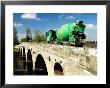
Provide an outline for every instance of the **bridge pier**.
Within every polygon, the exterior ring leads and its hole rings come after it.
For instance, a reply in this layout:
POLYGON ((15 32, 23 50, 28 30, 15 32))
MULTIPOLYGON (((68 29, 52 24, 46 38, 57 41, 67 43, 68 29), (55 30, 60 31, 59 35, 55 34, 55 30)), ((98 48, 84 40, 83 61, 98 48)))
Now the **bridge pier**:
POLYGON ((35 67, 36 55, 33 54, 32 56, 33 64, 33 71, 35 71, 35 67))
POLYGON ((44 55, 45 59, 46 67, 47 67, 48 75, 54 75, 54 69, 53 66, 54 68, 53 64, 54 65, 52 61, 52 57, 50 61, 49 58, 50 60, 50 56, 48 56, 44 55))

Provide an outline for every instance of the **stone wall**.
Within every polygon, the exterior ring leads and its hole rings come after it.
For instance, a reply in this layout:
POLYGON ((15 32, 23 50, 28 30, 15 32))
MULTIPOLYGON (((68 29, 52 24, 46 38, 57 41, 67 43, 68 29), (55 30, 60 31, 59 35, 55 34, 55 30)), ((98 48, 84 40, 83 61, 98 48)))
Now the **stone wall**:
MULTIPOLYGON (((72 75, 72 74, 76 75, 80 75, 84 74, 85 75, 87 73, 91 75, 97 75, 97 49, 95 48, 78 47, 70 46, 64 46, 60 45, 48 44, 38 43, 40 44, 34 43, 24 43, 20 44, 20 46, 24 46, 25 48, 29 48, 33 50, 31 51, 39 52, 43 55, 44 59, 46 58, 48 58, 50 57, 51 61, 51 65, 52 67, 47 67, 52 70, 49 71, 52 71, 52 72, 50 72, 51 75, 53 71, 54 71, 53 69, 55 63, 55 62, 59 62, 62 61, 62 64, 61 64, 64 71, 64 74, 72 75), (54 60, 57 59, 57 61, 54 60)), ((48 63, 50 63, 50 62, 47 61, 47 59, 46 60, 47 64, 47 66, 50 66, 48 63)))

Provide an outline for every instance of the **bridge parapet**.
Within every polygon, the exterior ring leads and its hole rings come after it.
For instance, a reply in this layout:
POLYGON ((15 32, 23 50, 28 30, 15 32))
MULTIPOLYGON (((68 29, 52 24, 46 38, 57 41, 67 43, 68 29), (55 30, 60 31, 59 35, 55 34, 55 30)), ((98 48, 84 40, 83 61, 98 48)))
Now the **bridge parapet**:
POLYGON ((34 50, 35 52, 38 51, 48 53, 63 59, 64 60, 71 64, 75 64, 80 67, 89 72, 92 74, 96 75, 97 73, 97 49, 95 48, 77 47, 69 46, 56 45, 52 44, 48 44, 38 43, 40 44, 36 43, 21 43, 20 46, 23 46, 30 49, 34 50))

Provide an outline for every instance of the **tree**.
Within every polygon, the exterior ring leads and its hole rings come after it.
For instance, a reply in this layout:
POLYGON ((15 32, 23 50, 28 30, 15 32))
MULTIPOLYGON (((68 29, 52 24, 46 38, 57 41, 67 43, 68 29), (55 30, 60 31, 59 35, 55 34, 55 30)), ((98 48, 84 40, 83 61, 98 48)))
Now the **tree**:
POLYGON ((22 37, 21 42, 27 42, 27 39, 25 38, 23 38, 22 37))
POLYGON ((26 39, 28 43, 31 39, 32 42, 32 38, 30 28, 27 28, 26 31, 26 39))
POLYGON ((15 27, 13 27, 14 35, 14 45, 18 45, 19 44, 17 32, 15 27))
POLYGON ((36 31, 35 34, 35 38, 32 40, 35 42, 39 42, 37 43, 41 42, 46 41, 46 36, 41 33, 40 31, 36 31))

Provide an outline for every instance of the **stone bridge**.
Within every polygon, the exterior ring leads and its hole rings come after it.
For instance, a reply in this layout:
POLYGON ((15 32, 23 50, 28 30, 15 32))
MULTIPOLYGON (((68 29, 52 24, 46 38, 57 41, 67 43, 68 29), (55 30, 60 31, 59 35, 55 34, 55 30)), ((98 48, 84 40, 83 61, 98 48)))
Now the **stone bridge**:
POLYGON ((23 57, 24 57, 24 61, 28 64, 23 66, 26 68, 24 69, 28 70, 32 70, 39 74, 38 69, 42 74, 47 75, 97 75, 97 50, 96 48, 92 48, 80 47, 68 46, 51 44, 39 43, 35 43, 29 42, 27 43, 25 42, 18 45, 18 46, 23 57), (28 65, 29 64, 31 65, 28 65))

